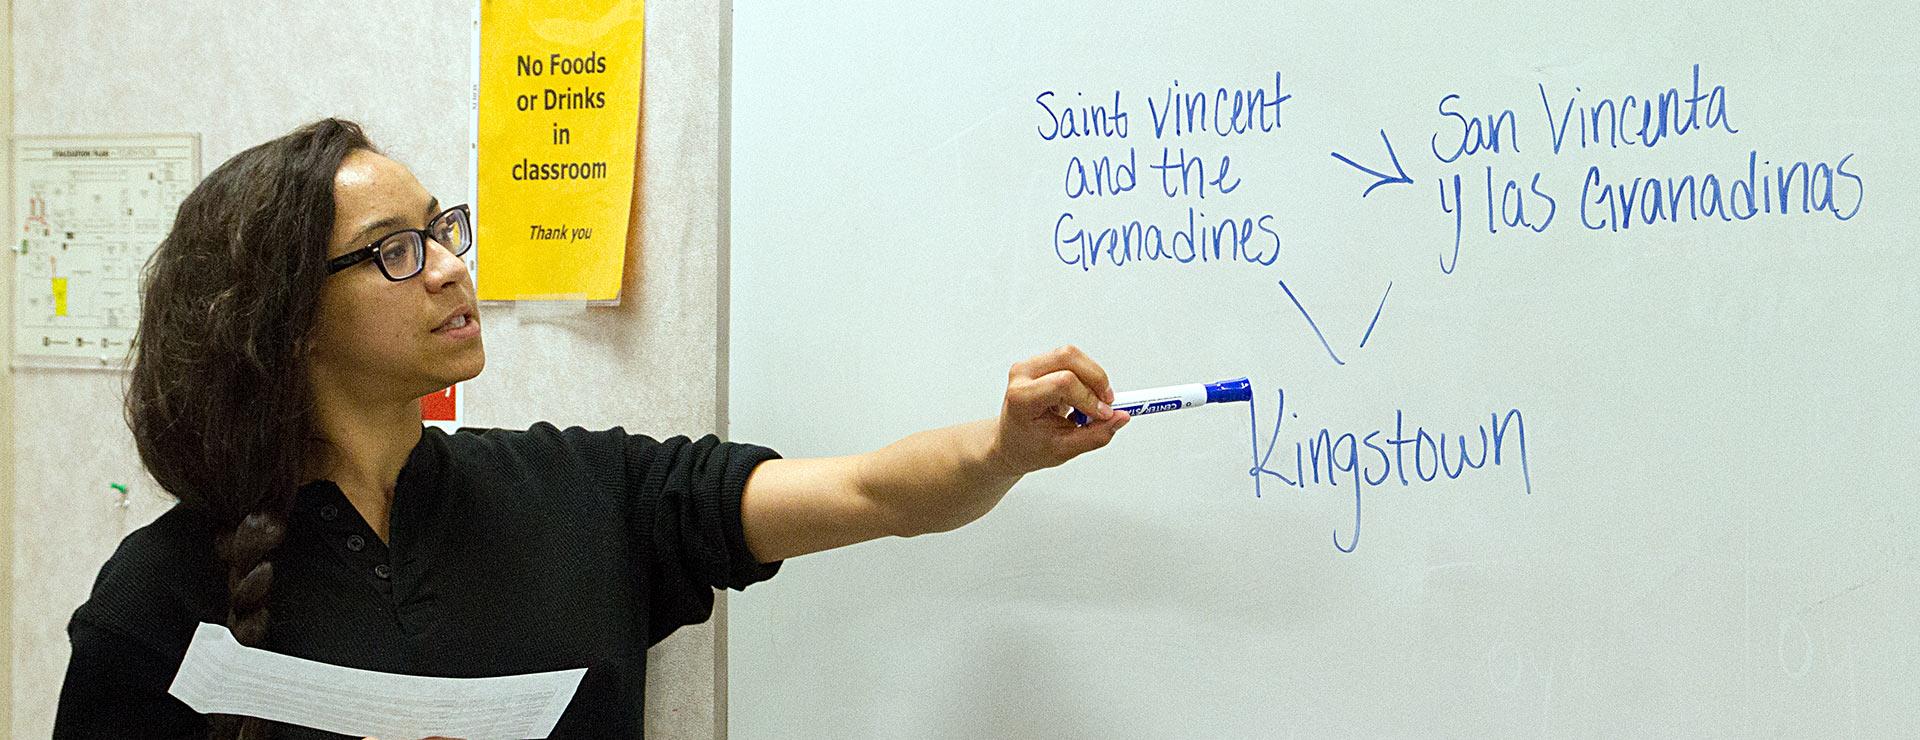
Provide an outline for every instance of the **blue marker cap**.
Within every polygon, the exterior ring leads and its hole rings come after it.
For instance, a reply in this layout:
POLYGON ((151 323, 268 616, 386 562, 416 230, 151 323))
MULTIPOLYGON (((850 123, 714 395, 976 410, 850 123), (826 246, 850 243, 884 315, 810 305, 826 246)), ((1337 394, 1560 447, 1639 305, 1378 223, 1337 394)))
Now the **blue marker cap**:
POLYGON ((1249 378, 1236 379, 1205 384, 1207 403, 1236 402, 1252 401, 1252 392, 1249 378))

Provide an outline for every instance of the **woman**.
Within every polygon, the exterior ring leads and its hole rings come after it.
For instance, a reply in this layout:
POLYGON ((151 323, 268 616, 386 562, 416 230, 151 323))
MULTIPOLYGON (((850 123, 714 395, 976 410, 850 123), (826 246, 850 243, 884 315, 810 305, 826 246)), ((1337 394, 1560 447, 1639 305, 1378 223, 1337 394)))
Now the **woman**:
POLYGON ((751 445, 536 425, 530 429, 445 432, 421 426, 417 398, 479 374, 485 360, 472 281, 460 257, 473 242, 467 209, 438 204, 407 169, 378 153, 353 123, 327 119, 239 154, 211 173, 183 202, 171 232, 149 263, 126 412, 144 464, 179 505, 125 539, 68 625, 73 652, 55 724, 60 737, 332 737, 306 728, 274 727, 256 718, 198 715, 166 692, 198 622, 226 624, 243 644, 335 664, 398 673, 462 678, 588 667, 555 737, 639 737, 647 648, 677 628, 709 617, 713 587, 741 588, 774 575, 782 559, 885 536, 910 536, 953 529, 986 514, 1021 476, 1103 446, 1128 419, 1104 404, 1113 398, 1104 371, 1071 346, 1013 366, 999 418, 912 435, 876 452, 843 458, 788 460, 751 445), (1070 406, 1099 421, 1079 428, 1061 418, 1070 406))

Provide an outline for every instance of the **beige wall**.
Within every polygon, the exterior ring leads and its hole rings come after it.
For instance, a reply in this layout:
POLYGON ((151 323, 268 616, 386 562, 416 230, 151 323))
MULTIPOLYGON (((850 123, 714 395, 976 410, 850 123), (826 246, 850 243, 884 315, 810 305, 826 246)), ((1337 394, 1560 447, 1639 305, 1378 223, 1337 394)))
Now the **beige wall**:
MULTIPOLYGON (((414 169, 427 188, 442 194, 468 192, 469 0, 434 0, 398 5, 372 0, 345 0, 326 4, 186 2, 129 4, 99 0, 15 0, 16 42, 18 116, 8 128, 19 134, 193 132, 202 135, 203 172, 240 150, 323 115, 361 120, 378 145, 414 169)), ((539 420, 664 434, 719 430, 720 307, 723 207, 721 54, 727 8, 716 0, 659 0, 647 4, 646 79, 638 205, 622 306, 590 309, 488 308, 489 369, 466 387, 468 424, 517 427, 539 420)), ((119 539, 164 511, 170 502, 142 472, 118 409, 120 375, 33 370, 16 374, 17 393, 5 419, 23 424, 9 433, 18 455, 12 531, 18 539, 12 579, 20 609, 12 615, 12 738, 47 735, 68 653, 64 624, 119 539), (130 508, 113 508, 108 485, 131 485, 130 508)), ((650 738, 722 737, 718 620, 682 631, 651 652, 647 728, 650 738)))
MULTIPOLYGON (((0 558, 0 716, 12 716, 12 592, 14 458, 13 389, 11 349, 13 250, 0 250, 0 552, 6 556, 0 558)), ((0 162, 10 163, 13 97, 13 46, 11 40, 11 0, 0 0, 0 39, 6 42, 0 53, 0 148, 0 162)), ((10 242, 15 226, 11 214, 13 199, 10 167, 8 163, 0 173, 0 214, 10 242)))

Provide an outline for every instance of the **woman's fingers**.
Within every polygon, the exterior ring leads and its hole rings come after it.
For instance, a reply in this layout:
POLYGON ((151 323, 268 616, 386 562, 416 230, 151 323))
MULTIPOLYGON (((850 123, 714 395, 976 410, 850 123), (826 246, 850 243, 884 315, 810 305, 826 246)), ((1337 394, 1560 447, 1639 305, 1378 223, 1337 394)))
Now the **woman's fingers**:
POLYGON ((1077 374, 1069 370, 1057 370, 1024 384, 1019 393, 1019 403, 1027 413, 1046 413, 1058 417, 1064 415, 1058 410, 1064 407, 1076 410, 1095 421, 1107 419, 1111 413, 1110 409, 1077 374))
POLYGON ((1103 447, 1110 443, 1119 429, 1126 425, 1130 420, 1130 416, 1124 411, 1114 411, 1107 419, 1090 421, 1087 425, 1067 431, 1058 439, 1059 451, 1064 461, 1103 447))
POLYGON ((1065 345, 1050 352, 1027 359, 1013 365, 1010 371, 1010 383, 1040 378, 1060 370, 1070 371, 1101 401, 1112 402, 1113 394, 1109 379, 1103 368, 1075 345, 1065 345))

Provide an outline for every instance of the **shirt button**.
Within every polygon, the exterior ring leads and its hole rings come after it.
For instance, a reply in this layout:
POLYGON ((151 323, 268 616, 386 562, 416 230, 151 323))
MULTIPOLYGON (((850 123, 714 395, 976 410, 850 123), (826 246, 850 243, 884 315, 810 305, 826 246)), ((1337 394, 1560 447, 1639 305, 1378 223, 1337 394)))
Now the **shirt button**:
POLYGON ((374 572, 377 577, 384 580, 390 578, 391 574, 391 569, 389 565, 385 563, 375 565, 374 572))
POLYGON ((350 535, 346 540, 346 546, 350 551, 359 552, 363 550, 366 544, 364 538, 358 534, 350 535))
POLYGON ((339 512, 336 506, 330 504, 322 507, 319 511, 319 515, 322 520, 330 522, 335 521, 338 517, 339 512))

